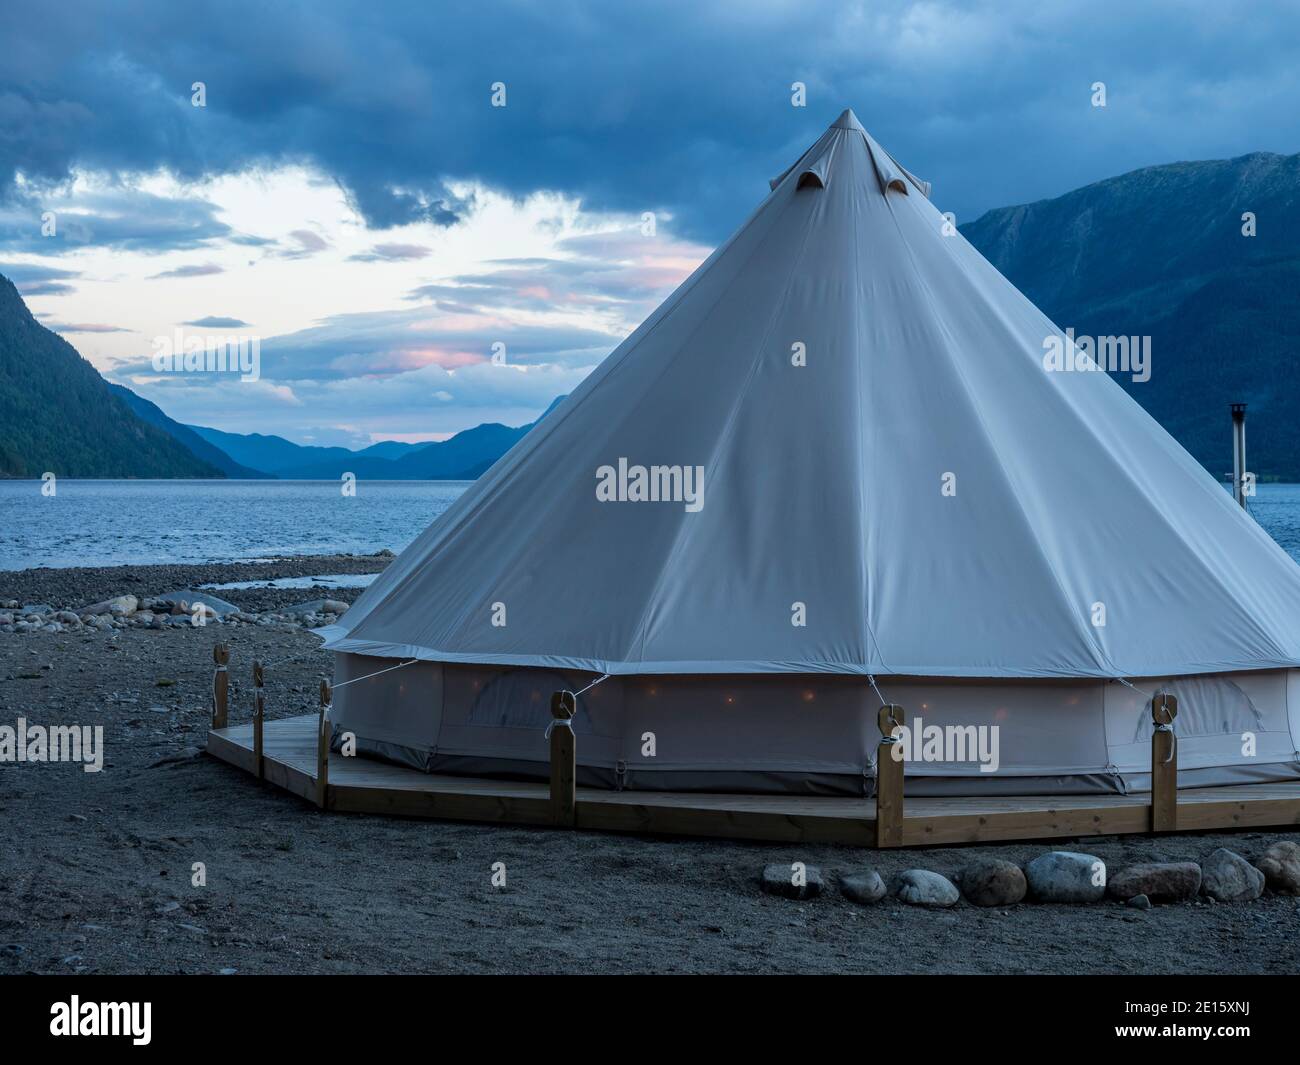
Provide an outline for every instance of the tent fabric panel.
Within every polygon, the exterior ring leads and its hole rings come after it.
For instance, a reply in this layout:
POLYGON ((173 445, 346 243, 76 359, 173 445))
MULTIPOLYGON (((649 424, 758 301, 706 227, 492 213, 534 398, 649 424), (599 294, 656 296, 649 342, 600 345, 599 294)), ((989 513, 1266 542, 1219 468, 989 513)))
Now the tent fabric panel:
POLYGON ((1177 737, 1180 783, 1187 787, 1183 772, 1214 767, 1270 765, 1295 761, 1295 749, 1288 718, 1288 690, 1299 670, 1284 670, 1173 678, 1140 678, 1133 683, 1139 691, 1117 684, 1108 685, 1106 701, 1106 731, 1110 760, 1125 774, 1150 772, 1150 742, 1153 730, 1148 695, 1164 690, 1178 697, 1178 714, 1173 728, 1177 737), (1248 754, 1247 737, 1253 738, 1254 754, 1248 754))
POLYGON ((389 659, 350 654, 335 654, 332 719, 335 733, 349 731, 372 740, 427 751, 436 745, 441 723, 443 692, 443 667, 437 663, 420 662, 394 670, 389 659))
MULTIPOLYGON (((550 698, 557 689, 579 692, 597 678, 588 674, 554 670, 455 665, 446 667, 444 679, 445 711, 437 749, 438 760, 446 765, 448 759, 496 758, 518 762, 549 763, 550 747, 547 731, 551 721, 550 698)), ((611 680, 578 694, 574 726, 578 763, 583 765, 613 767, 618 759, 622 733, 622 704, 620 687, 611 680)))
POLYGON ((726 772, 866 775, 869 753, 879 736, 875 721, 878 703, 865 681, 830 676, 810 678, 734 676, 618 677, 624 692, 625 726, 622 756, 629 774, 686 770, 704 773, 726 772), (646 756, 648 734, 653 736, 653 755, 646 756))
POLYGON ((426 530, 325 634, 330 649, 441 662, 488 663, 627 674, 838 673, 849 675, 1010 678, 1180 676, 1300 666, 1300 568, 1106 372, 1054 367, 1044 354, 1077 346, 982 258, 923 195, 880 194, 881 172, 906 174, 847 111, 802 157, 741 228, 556 408, 426 530), (598 470, 620 464, 702 471, 702 505, 600 498, 598 470), (824 188, 799 190, 796 174, 824 162, 824 188), (806 605, 807 624, 790 624, 795 603, 806 605))
POLYGON ((903 706, 910 726, 954 726, 997 727, 997 774, 983 772, 978 763, 931 761, 908 763, 907 776, 990 778, 994 776, 1048 777, 1076 774, 1105 774, 1110 770, 1104 735, 1104 682, 1081 680, 1004 682, 981 680, 964 681, 936 678, 896 678, 881 686, 887 699, 903 706))

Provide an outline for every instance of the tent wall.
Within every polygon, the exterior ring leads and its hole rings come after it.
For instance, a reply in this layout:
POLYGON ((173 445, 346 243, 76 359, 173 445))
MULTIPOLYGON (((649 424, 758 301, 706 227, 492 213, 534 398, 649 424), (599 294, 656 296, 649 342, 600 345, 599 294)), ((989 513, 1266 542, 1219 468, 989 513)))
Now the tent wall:
MULTIPOLYGON (((614 676, 582 693, 575 725, 580 785, 612 788, 869 795, 873 788, 879 699, 865 678, 830 675, 614 676)), ((997 772, 984 772, 976 761, 909 761, 907 792, 913 795, 1061 794, 1148 790, 1151 726, 1146 696, 1117 682, 1081 679, 1019 681, 892 677, 881 681, 886 698, 903 706, 915 726, 997 726, 997 772)), ((335 745, 351 732, 361 753, 432 772, 544 781, 548 777, 550 696, 556 689, 580 690, 596 678, 586 672, 424 662, 368 677, 394 664, 390 658, 336 654, 335 745)), ((1178 696, 1179 781, 1182 787, 1299 778, 1300 670, 1273 670, 1176 678, 1141 678, 1133 682, 1143 693, 1162 688, 1178 696)))
POLYGON ((335 656, 333 711, 335 746, 341 733, 348 732, 356 737, 358 752, 428 771, 430 753, 437 745, 441 727, 443 667, 438 663, 418 663, 398 669, 388 669, 396 664, 392 660, 340 654, 335 656), (371 677, 380 670, 389 670, 371 677))
MULTIPOLYGON (((1293 778, 1300 735, 1294 728, 1297 717, 1291 700, 1300 693, 1294 686, 1298 670, 1276 670, 1136 681, 1135 686, 1148 693, 1158 686, 1178 697, 1177 721, 1179 785, 1189 787, 1293 778)), ((1107 688, 1106 709, 1107 740, 1110 757, 1129 790, 1144 791, 1150 789, 1150 743, 1153 728, 1144 695, 1118 684, 1107 688)))

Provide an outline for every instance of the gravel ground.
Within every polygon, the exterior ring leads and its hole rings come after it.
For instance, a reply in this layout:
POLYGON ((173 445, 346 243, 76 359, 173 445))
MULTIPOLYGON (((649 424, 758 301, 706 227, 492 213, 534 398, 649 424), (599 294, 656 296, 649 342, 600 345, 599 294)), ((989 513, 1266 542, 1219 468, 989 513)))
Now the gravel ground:
MULTIPOLYGON (((875 854, 850 848, 662 839, 321 813, 199 753, 207 728, 212 642, 223 637, 232 643, 232 719, 246 720, 251 659, 266 658, 269 717, 308 713, 329 658, 301 628, 212 627, 0 635, 0 724, 103 724, 107 751, 105 771, 89 775, 76 765, 3 764, 0 773, 0 973, 634 972, 1295 973, 1300 966, 1300 903, 1278 895, 1239 905, 1187 903, 1138 911, 1115 903, 926 911, 888 900, 868 909, 848 902, 833 888, 816 901, 796 902, 761 894, 757 877, 769 861, 817 864, 829 878, 874 865, 884 876, 915 866, 953 875, 977 853, 1024 862, 1050 848, 1080 849, 1103 858, 1112 872, 1137 861, 1201 859, 1221 845, 1255 859, 1271 842, 1300 833, 1252 832, 1145 839, 1130 837, 875 854), (506 865, 506 888, 490 885, 496 862, 506 865), (195 861, 206 866, 206 887, 190 884, 195 861)), ((198 582, 378 569, 388 560, 327 558, 252 565, 30 571, 0 575, 0 596, 70 607, 123 592, 157 594, 198 582)), ((276 607, 320 595, 298 588, 276 607)))
MULTIPOLYGON (((392 555, 344 555, 288 557, 271 561, 213 563, 198 565, 172 565, 77 568, 38 568, 19 571, 0 571, 0 601, 17 600, 20 604, 43 603, 58 609, 73 610, 120 595, 157 596, 202 585, 339 574, 365 574, 383 571, 392 555)), ((250 612, 260 613, 325 596, 352 603, 363 589, 320 585, 313 589, 267 589, 225 590, 210 592, 250 612)))

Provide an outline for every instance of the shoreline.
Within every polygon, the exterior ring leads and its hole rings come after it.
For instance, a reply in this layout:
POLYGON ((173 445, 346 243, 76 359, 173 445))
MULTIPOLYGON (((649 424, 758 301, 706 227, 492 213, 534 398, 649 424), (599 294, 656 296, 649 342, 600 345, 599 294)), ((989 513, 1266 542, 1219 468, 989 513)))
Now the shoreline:
MULTIPOLYGON (((395 556, 383 551, 370 555, 341 554, 293 555, 262 560, 238 560, 208 563, 66 567, 39 567, 0 571, 0 603, 16 601, 20 604, 45 604, 57 611, 76 611, 88 605, 128 594, 143 599, 185 590, 197 590, 200 585, 343 574, 369 574, 381 572, 395 556)), ((298 588, 225 589, 209 592, 247 611, 261 612, 321 598, 323 594, 350 604, 365 589, 320 585, 298 588)))

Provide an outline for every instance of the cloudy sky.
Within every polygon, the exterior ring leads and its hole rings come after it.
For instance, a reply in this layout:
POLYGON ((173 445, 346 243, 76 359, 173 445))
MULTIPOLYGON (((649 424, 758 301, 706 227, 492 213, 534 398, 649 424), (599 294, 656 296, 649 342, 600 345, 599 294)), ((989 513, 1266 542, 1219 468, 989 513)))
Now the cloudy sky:
POLYGON ((577 382, 753 209, 782 170, 847 106, 907 168, 933 182, 935 203, 967 222, 989 208, 1039 199, 1146 165, 1264 151, 1300 152, 1300 11, 1292 0, 1234 5, 1206 2, 799 2, 441 3, 427 2, 61 2, 0 5, 0 273, 14 280, 33 311, 98 367, 183 421, 322 444, 441 438, 484 421, 524 424, 577 382), (153 373, 155 337, 258 336, 261 379, 153 373), (1105 82, 1107 107, 1092 107, 1092 84, 1105 82), (807 85, 806 107, 792 106, 792 83, 807 85))

